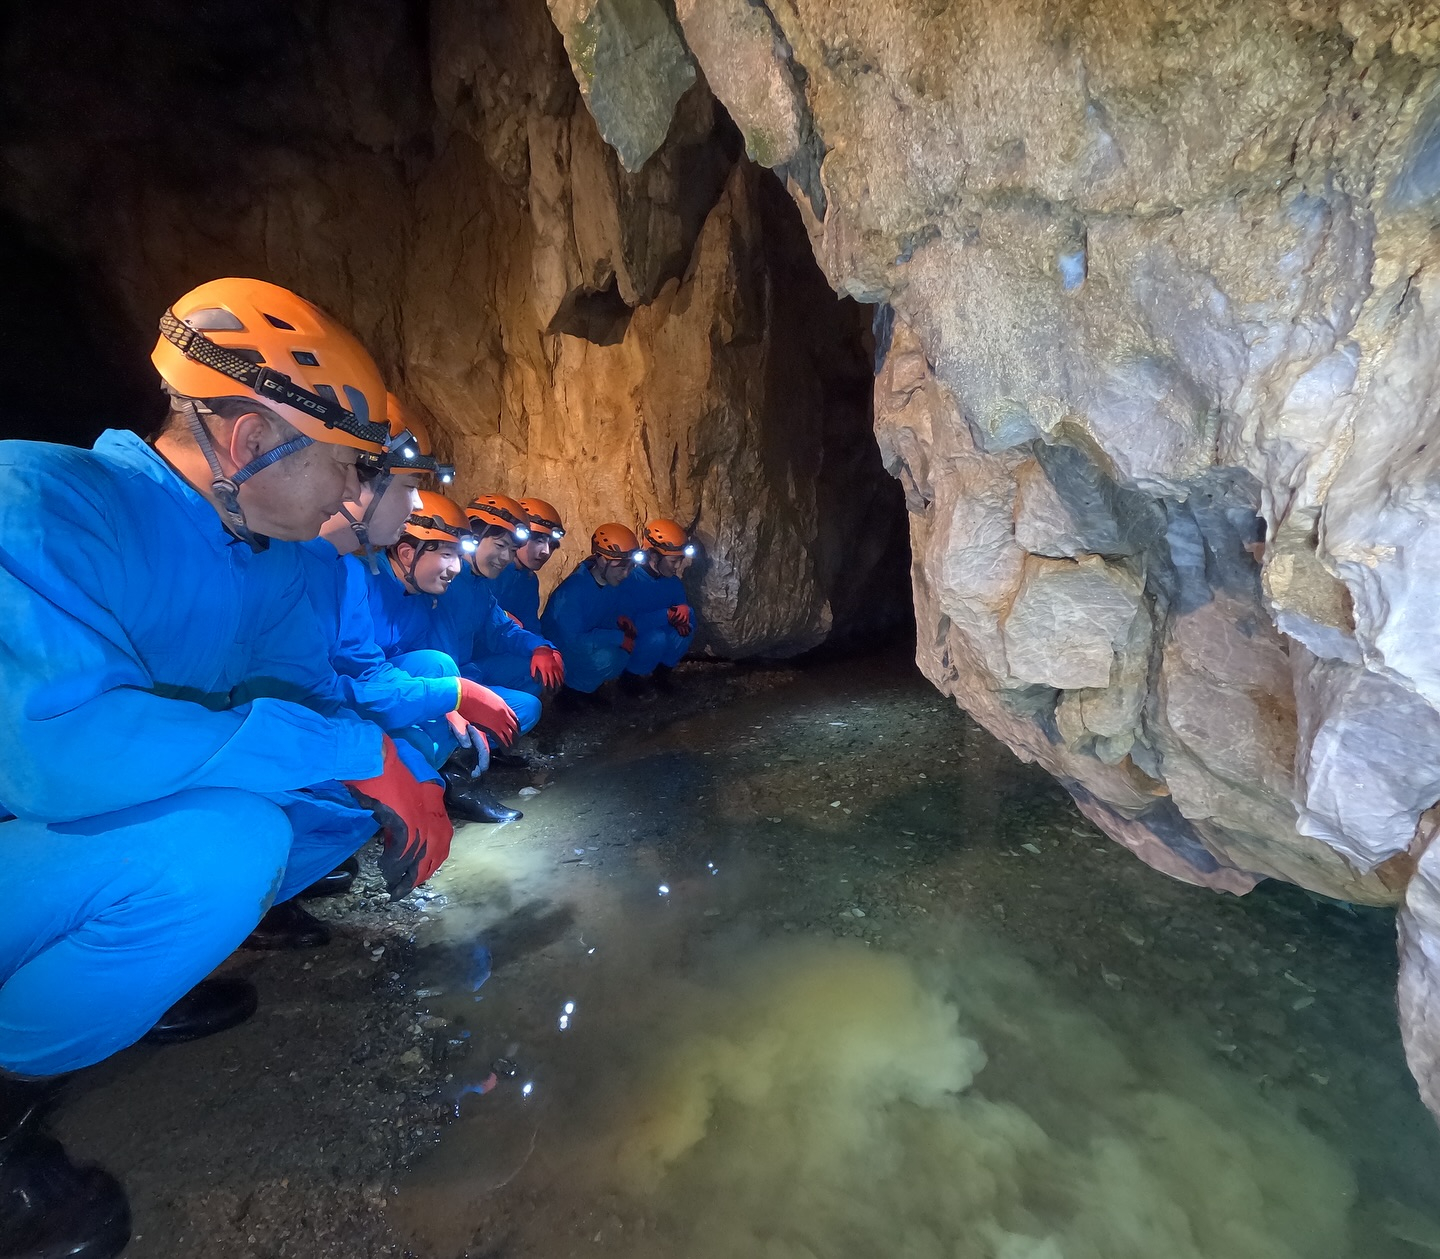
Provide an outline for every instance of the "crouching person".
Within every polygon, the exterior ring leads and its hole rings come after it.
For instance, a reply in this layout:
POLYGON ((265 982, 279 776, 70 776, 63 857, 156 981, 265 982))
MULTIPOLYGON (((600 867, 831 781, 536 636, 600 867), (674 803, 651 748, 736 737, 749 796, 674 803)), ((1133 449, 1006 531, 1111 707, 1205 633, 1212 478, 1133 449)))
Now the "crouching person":
POLYGON ((697 550, 687 530, 675 521, 659 519, 648 522, 641 533, 641 549, 646 557, 636 565, 619 589, 619 609, 637 627, 636 643, 621 679, 621 686, 631 693, 643 693, 647 678, 662 690, 670 689, 669 672, 689 651, 699 624, 683 580, 697 550))
POLYGON ((392 663, 412 662, 418 653, 439 654, 460 673, 455 682, 460 720, 447 729, 432 724, 411 729, 423 737, 427 760, 438 766, 445 783, 445 802, 456 819, 478 822, 505 822, 522 816, 496 799, 481 781, 489 763, 491 740, 503 747, 538 720, 540 704, 531 696, 484 686, 461 672, 471 653, 471 635, 461 629, 454 614, 462 599, 452 589, 468 570, 468 558, 477 545, 463 509, 442 494, 422 490, 419 508, 410 516, 398 541, 388 548, 377 572, 368 572, 355 555, 346 561, 366 584, 377 645, 392 663))
POLYGON ((596 528, 591 539, 591 554, 551 594, 540 622, 545 635, 559 648, 564 660, 565 680, 572 693, 592 696, 608 680, 618 677, 627 668, 637 644, 637 627, 621 607, 619 591, 635 565, 644 558, 636 535, 625 525, 613 522, 596 528))
POLYGON ((380 727, 340 710, 323 713, 295 699, 250 696, 246 687, 260 679, 304 697, 331 690, 294 549, 268 540, 309 540, 344 500, 356 498, 355 459, 385 449, 384 390, 370 356, 339 324, 294 294, 260 281, 218 280, 192 291, 165 314, 153 359, 173 403, 167 426, 153 448, 129 432, 106 432, 91 451, 34 443, 0 442, 0 817, 8 903, 0 925, 0 1255, 118 1255, 129 1238, 129 1212, 122 1187, 98 1168, 77 1168, 34 1125, 48 1082, 149 1036, 172 1042, 221 1030, 249 1016, 257 997, 246 982, 205 978, 246 936, 271 904, 291 897, 355 852, 380 823, 386 840, 381 869, 394 896, 425 880, 447 855, 451 832, 438 787, 417 781, 380 727))

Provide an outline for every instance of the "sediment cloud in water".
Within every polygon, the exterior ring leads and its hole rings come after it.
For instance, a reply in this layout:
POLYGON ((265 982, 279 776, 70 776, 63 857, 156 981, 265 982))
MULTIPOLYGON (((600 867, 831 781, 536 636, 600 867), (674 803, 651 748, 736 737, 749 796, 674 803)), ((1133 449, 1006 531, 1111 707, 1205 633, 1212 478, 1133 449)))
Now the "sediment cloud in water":
POLYGON ((904 1259, 1321 1259, 1350 1254, 1348 1213, 1355 1196, 1351 1173, 1336 1154, 1233 1074, 1190 1047, 1178 1031, 1124 1043, 1103 1022, 1058 1000, 1029 968, 986 947, 962 951, 962 970, 924 974, 904 958, 838 945, 760 949, 723 978, 667 997, 673 1038, 653 1044, 611 1114, 623 1117, 611 1151, 594 1162, 624 1196, 645 1198, 660 1235, 697 1259, 887 1256, 904 1259))

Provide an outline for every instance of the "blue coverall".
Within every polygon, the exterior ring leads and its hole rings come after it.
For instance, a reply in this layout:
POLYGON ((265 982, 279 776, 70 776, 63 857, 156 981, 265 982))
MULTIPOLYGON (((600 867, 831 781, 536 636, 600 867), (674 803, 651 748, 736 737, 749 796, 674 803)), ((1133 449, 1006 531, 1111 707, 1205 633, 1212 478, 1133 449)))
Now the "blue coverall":
POLYGON ((482 621, 497 645, 503 636, 522 637, 525 645, 533 638, 515 626, 494 603, 493 595, 480 587, 489 585, 464 566, 443 596, 411 595, 388 561, 381 561, 378 574, 372 574, 357 556, 348 556, 344 562, 365 581, 377 645, 392 662, 405 653, 423 650, 443 652, 457 663, 462 675, 496 692, 514 711, 522 734, 533 728, 541 716, 540 686, 529 674, 529 661, 533 646, 523 645, 523 656, 515 655, 513 668, 506 659, 495 669, 477 667, 476 650, 481 638, 477 628, 482 621), (504 630, 494 623, 495 616, 504 623, 504 630))
MULTIPOLYGON (((560 650, 564 659, 566 684, 577 690, 590 694, 606 681, 626 671, 633 655, 622 648, 624 635, 617 625, 618 618, 625 614, 620 606, 620 587, 601 586, 592 575, 592 561, 587 559, 562 582, 549 597, 541 621, 543 632, 560 650)), ((637 636, 636 648, 641 647, 637 636)))
POLYGON ((456 707, 458 667, 450 656, 436 650, 414 650, 388 660, 376 642, 366 583, 357 567, 348 564, 329 541, 319 538, 298 544, 308 599, 315 613, 345 706, 379 725, 383 730, 417 748, 432 769, 438 769, 455 749, 457 743, 445 716, 456 707))
POLYGON ((162 1013, 241 943, 273 901, 287 898, 342 862, 375 831, 375 822, 340 783, 378 775, 383 763, 381 730, 352 714, 259 695, 266 691, 326 698, 335 686, 313 616, 303 614, 304 587, 295 548, 277 545, 257 553, 225 531, 215 510, 137 436, 111 430, 92 451, 28 442, 0 442, 0 817, 0 859, 4 862, 5 908, 0 914, 0 1066, 26 1075, 52 1075, 94 1063, 137 1040, 162 1013))
POLYGON ((540 591, 538 574, 522 566, 517 562, 510 565, 493 583, 492 588, 496 601, 502 610, 518 618, 525 630, 538 636, 542 634, 540 623, 540 591))
POLYGON ((645 565, 637 565, 618 588, 620 613, 631 618, 638 630, 634 651, 626 671, 647 676, 659 665, 674 667, 689 650, 698 621, 681 578, 660 576, 645 565), (691 636, 682 636, 668 621, 668 608, 679 605, 691 606, 691 636))

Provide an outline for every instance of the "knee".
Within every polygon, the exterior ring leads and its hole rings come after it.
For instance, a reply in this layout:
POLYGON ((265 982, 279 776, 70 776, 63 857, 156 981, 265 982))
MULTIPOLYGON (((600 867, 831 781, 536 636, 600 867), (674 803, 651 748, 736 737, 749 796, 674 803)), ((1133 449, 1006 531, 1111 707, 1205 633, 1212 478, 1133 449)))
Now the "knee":
POLYGON ((273 895, 288 861, 293 832, 286 814, 278 805, 257 794, 230 788, 201 788, 175 795, 169 819, 176 850, 164 864, 164 878, 174 891, 206 901, 218 886, 230 889, 238 900, 258 903, 273 895))
POLYGON ((397 657, 391 662, 414 677, 423 678, 439 678, 460 676, 460 669, 454 659, 446 653, 437 650, 421 649, 397 657))
POLYGON ((515 714, 521 733, 526 733, 538 723, 542 710, 541 699, 527 693, 516 693, 510 701, 512 709, 515 714))

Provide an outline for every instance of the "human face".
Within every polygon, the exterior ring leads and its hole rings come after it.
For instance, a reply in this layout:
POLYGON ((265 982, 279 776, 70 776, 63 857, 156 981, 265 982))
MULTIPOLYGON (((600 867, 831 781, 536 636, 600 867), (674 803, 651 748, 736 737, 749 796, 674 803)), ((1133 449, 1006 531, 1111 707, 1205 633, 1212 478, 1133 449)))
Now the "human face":
MULTIPOLYGON (((353 447, 316 442, 261 470, 239 487, 239 500, 249 528, 255 533, 278 540, 301 541, 315 538, 327 520, 338 512, 342 503, 359 499, 360 488, 355 468, 359 452, 353 447)), ((236 470, 294 437, 296 432, 277 418, 248 413, 233 422, 226 451, 236 470)))
POLYGON ((555 548, 555 541, 548 532, 537 531, 522 545, 516 550, 516 559, 520 566, 532 572, 537 572, 547 563, 555 548))
POLYGON ((673 554, 658 552, 653 552, 654 558, 652 562, 652 566, 655 572, 662 577, 671 578, 681 578, 691 565, 692 557, 682 554, 673 554))
MULTIPOLYGON (((383 548, 394 544, 402 535, 409 516, 420 509, 419 492, 413 475, 398 475, 391 477, 370 521, 368 532, 372 546, 383 548)), ((364 485, 361 490, 356 517, 361 518, 373 499, 373 485, 364 485)))
POLYGON ((501 576, 514 560, 516 555, 516 546, 513 536, 508 533, 492 533, 479 541, 477 548, 472 557, 472 564, 477 574, 493 580, 501 576))
POLYGON ((396 551, 402 574, 411 573, 407 583, 413 592, 442 596, 461 569, 461 550, 458 542, 438 542, 420 550, 411 542, 401 542, 396 551))
POLYGON ((633 561, 629 558, 617 560, 598 557, 593 567, 593 572, 602 586, 612 587, 619 586, 632 571, 633 561))

